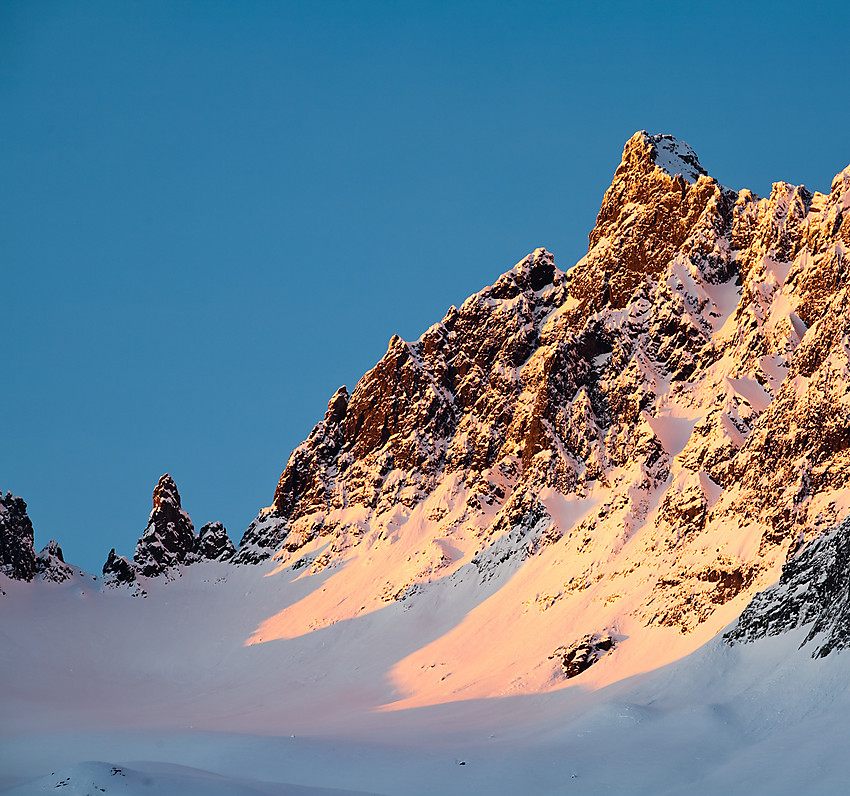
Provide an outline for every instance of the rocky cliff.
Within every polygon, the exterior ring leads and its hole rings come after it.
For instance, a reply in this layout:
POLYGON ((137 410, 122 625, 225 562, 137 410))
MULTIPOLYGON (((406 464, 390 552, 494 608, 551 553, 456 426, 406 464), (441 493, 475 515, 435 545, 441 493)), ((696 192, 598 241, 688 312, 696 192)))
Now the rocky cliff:
POLYGON ((188 514, 182 509, 180 496, 176 485, 169 474, 165 473, 160 478, 153 492, 153 507, 145 530, 139 540, 135 550, 133 562, 142 574, 149 577, 159 575, 166 569, 185 562, 194 554, 196 539, 193 524, 188 514))
POLYGON ((80 576, 84 574, 81 570, 66 563, 60 546, 53 539, 36 555, 34 548, 34 532, 32 523, 27 513, 27 504, 23 499, 8 492, 4 498, 0 492, 0 573, 14 580, 27 581, 37 580, 60 583, 74 576, 80 576))
POLYGON ((13 579, 28 581, 32 580, 35 573, 36 561, 33 546, 34 533, 32 524, 27 514, 27 504, 23 499, 7 492, 5 498, 0 491, 0 572, 13 579))
POLYGON ((250 564, 274 555, 283 567, 373 566, 373 591, 341 600, 332 622, 382 602, 411 599, 445 578, 497 579, 544 552, 551 563, 544 589, 530 585, 520 594, 524 611, 565 618, 563 650, 587 637, 606 638, 625 623, 715 634, 757 589, 775 580, 785 559, 850 513, 850 308, 845 259, 850 240, 850 167, 836 176, 827 195, 777 182, 767 198, 728 189, 709 176, 690 147, 670 137, 639 132, 628 141, 589 238, 588 255, 565 273, 558 269, 551 254, 539 248, 410 343, 393 336, 384 358, 349 391, 343 386, 331 397, 326 414, 286 464, 271 503, 246 530, 235 560, 250 564), (419 534, 418 548, 398 567, 387 550, 401 534, 419 534))

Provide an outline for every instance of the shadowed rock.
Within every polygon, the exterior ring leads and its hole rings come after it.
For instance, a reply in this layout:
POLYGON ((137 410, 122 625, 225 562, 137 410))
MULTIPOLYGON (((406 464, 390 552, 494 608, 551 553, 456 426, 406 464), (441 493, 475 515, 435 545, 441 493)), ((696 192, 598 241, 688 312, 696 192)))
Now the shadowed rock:
POLYGON ((7 492, 4 499, 0 492, 0 570, 9 577, 17 580, 32 581, 36 570, 36 560, 33 546, 34 534, 32 524, 27 514, 27 504, 23 499, 7 492))
POLYGON ((73 570, 65 561, 61 548, 55 540, 51 540, 38 554, 35 561, 35 570, 42 580, 52 582, 62 582, 73 576, 73 570))
POLYGON ((558 659, 563 669, 567 679, 577 676, 598 662, 602 657, 615 648, 616 643, 610 635, 589 634, 567 646, 560 647, 549 656, 550 659, 558 659))
POLYGON ((755 595, 734 626, 724 637, 727 643, 746 642, 787 632, 799 627, 808 626, 809 630, 801 646, 814 642, 813 657, 824 657, 834 650, 842 650, 850 646, 850 518, 826 534, 808 544, 797 556, 790 559, 783 567, 779 582, 770 588, 755 595))
POLYGON ((115 586, 132 583, 136 581, 136 569, 132 563, 124 556, 118 556, 113 547, 102 570, 105 584, 115 586))
POLYGON ((167 472, 159 480, 153 493, 153 509, 150 515, 147 527, 138 542, 134 556, 134 562, 142 574, 148 577, 157 576, 170 567, 184 563, 190 563, 195 550, 195 537, 193 524, 188 514, 182 510, 180 496, 175 483, 167 472))
POLYGON ((198 559, 224 561, 231 559, 236 551, 233 543, 228 536, 226 530, 220 521, 205 524, 201 529, 196 544, 196 554, 198 559))

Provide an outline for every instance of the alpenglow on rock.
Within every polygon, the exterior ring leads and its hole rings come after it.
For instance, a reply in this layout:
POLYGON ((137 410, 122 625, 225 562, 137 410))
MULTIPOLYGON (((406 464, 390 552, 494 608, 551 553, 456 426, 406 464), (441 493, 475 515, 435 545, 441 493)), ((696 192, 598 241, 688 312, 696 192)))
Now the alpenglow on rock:
MULTIPOLYGON (((557 626, 564 648, 630 623, 708 639, 730 622, 755 592, 773 582, 790 552, 843 520, 850 479, 850 298, 846 280, 850 227, 850 167, 839 173, 826 194, 779 182, 766 198, 724 187, 709 175, 691 148, 670 136, 638 132, 627 142, 582 259, 565 274, 546 250, 538 249, 410 343, 393 336, 385 355, 350 391, 342 388, 331 398, 324 418, 288 459, 271 502, 248 527, 234 560, 250 564, 275 554, 280 567, 380 572, 370 593, 346 594, 343 577, 324 584, 337 601, 326 622, 343 620, 460 578, 499 582, 535 559, 549 561, 550 586, 512 581, 524 613, 557 626), (404 537, 409 548, 402 562, 394 562, 394 540, 404 537)), ((481 637, 511 630, 507 613, 502 627, 481 625, 481 637)), ((540 661, 552 654, 541 639, 540 661)), ((615 648, 592 669, 604 669, 615 648)), ((464 632, 477 633, 472 617, 464 632)))

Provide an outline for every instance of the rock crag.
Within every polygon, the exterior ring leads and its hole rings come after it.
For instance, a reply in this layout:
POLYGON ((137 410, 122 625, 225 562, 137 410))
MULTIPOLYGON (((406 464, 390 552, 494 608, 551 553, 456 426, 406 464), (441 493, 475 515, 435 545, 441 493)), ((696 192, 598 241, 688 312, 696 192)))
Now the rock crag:
POLYGON ((568 623, 580 643, 582 616, 594 605, 593 625, 616 628, 621 623, 714 635, 760 590, 772 582, 789 555, 845 518, 850 477, 850 296, 845 276, 850 235, 850 168, 838 173, 826 195, 780 181, 766 198, 722 186, 707 173, 690 147, 670 136, 638 132, 628 141, 589 238, 588 255, 563 273, 550 253, 538 248, 488 287, 464 301, 412 343, 393 337, 383 358, 349 391, 343 386, 331 397, 324 417, 288 460, 269 508, 263 510, 245 532, 234 561, 253 564, 274 555, 282 566, 308 567, 312 571, 390 559, 393 540, 420 533, 419 547, 395 570, 387 563, 372 594, 348 598, 340 592, 339 619, 375 604, 413 599, 444 579, 474 576, 487 583, 539 556, 550 556, 557 573, 545 591, 518 596, 524 606, 568 623))
POLYGON ((32 524, 27 514, 27 504, 23 499, 7 492, 5 498, 0 491, 0 572, 15 580, 32 581, 36 571, 36 559, 33 547, 34 535, 32 524))
POLYGON ((180 494, 172 477, 166 472, 160 478, 153 492, 153 506, 147 526, 138 541, 132 561, 111 550, 103 569, 103 574, 107 584, 114 586, 136 582, 138 576, 149 578, 157 577, 179 566, 187 566, 200 561, 209 560, 226 561, 231 559, 235 553, 235 548, 224 527, 220 522, 207 523, 196 536, 190 515, 182 508, 180 494))

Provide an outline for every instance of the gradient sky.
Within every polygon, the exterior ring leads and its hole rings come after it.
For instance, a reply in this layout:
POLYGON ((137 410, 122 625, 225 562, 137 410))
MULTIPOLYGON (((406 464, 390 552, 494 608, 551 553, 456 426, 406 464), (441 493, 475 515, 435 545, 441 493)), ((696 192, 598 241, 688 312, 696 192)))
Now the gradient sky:
POLYGON ((669 132, 693 145, 709 172, 724 184, 765 194, 779 178, 828 191, 832 176, 850 162, 850 83, 845 72, 850 3, 309 2, 3 1, 0 9, 0 488, 25 497, 35 528, 37 549, 56 537, 68 560, 98 574, 111 546, 129 557, 147 521, 154 484, 164 471, 173 474, 195 526, 221 519, 236 542, 261 507, 269 504, 288 455, 322 416, 330 396, 341 383, 350 386, 382 356, 393 333, 411 340, 538 245, 550 249, 564 271, 579 259, 625 142, 634 131, 669 132))

